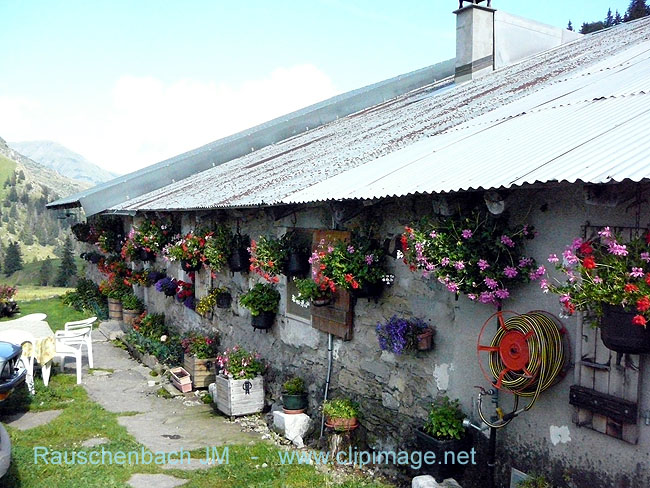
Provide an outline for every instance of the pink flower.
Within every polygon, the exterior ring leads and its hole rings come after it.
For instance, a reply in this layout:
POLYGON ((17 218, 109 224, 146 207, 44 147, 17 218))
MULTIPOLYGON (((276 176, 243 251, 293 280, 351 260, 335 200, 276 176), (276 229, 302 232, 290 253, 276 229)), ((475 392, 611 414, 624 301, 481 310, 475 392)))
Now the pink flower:
POLYGON ((485 283, 487 287, 493 290, 497 288, 498 284, 499 283, 495 280, 488 277, 487 276, 484 280, 485 283))
POLYGON ((500 289, 495 292, 495 296, 499 299, 503 300, 509 297, 509 291, 506 289, 500 289))
POLYGON ((482 292, 479 298, 479 302, 484 303, 494 303, 495 301, 494 295, 493 292, 482 292))
POLYGON ((550 254, 548 258, 548 262, 551 263, 558 263, 559 261, 559 259, 556 254, 550 254))
POLYGON ((632 271, 630 274, 630 277, 639 278, 644 276, 644 272, 642 268, 634 267, 633 266, 632 271))
POLYGON ((502 235, 501 238, 501 243, 510 248, 514 247, 515 245, 514 241, 508 236, 506 235, 502 235))
POLYGON ((429 236, 434 239, 438 236, 435 230, 430 232, 429 236))
POLYGON ((581 238, 578 238, 574 239, 570 247, 573 251, 577 250, 583 243, 582 239, 581 238))
POLYGON ((459 288, 459 287, 456 283, 449 281, 450 282, 446 283, 446 286, 449 291, 454 293, 458 292, 459 288))
POLYGON ((350 244, 347 248, 347 252, 351 254, 353 254, 355 252, 355 248, 351 245, 350 244))
POLYGON ((540 266, 535 270, 530 272, 528 277, 532 280, 536 280, 546 274, 546 270, 544 266, 540 266))
POLYGON ((597 276, 596 275, 593 279, 593 282, 597 284, 601 284, 603 283, 603 279, 601 277, 597 276))
POLYGON ((490 266, 486 260, 482 259, 480 259, 477 264, 478 264, 479 269, 482 271, 490 267, 490 266))
POLYGON ((454 267, 458 270, 461 270, 465 268, 465 265, 463 261, 456 261, 458 262, 454 263, 454 267))
POLYGON ((509 278, 513 278, 517 276, 518 272, 516 268, 511 266, 506 266, 508 267, 504 268, 504 272, 505 276, 509 278))
POLYGON ((609 227, 605 227, 600 231, 598 233, 599 236, 605 238, 610 238, 612 237, 612 233, 609 227))
POLYGON ((570 302, 571 297, 567 294, 562 294, 559 299, 560 303, 566 304, 566 303, 570 302))
POLYGON ((644 252, 640 254, 640 258, 645 261, 648 262, 650 262, 650 253, 646 252, 644 252))
POLYGON ((371 265, 373 262, 374 258, 374 254, 370 254, 365 256, 365 261, 367 265, 371 265))
POLYGON ((578 257, 575 255, 571 249, 568 249, 563 252, 563 259, 566 264, 569 265, 577 264, 579 261, 578 257))
POLYGON ((543 278, 540 282, 540 288, 543 292, 544 293, 548 293, 549 289, 549 285, 548 280, 544 279, 543 278))
POLYGON ((464 239, 468 239, 472 237, 473 233, 471 230, 467 229, 464 229, 461 234, 464 239))
POLYGON ((521 258, 518 265, 521 268, 523 268, 532 264, 533 263, 533 259, 531 258, 521 258))
POLYGON ((608 252, 611 254, 618 256, 627 256, 628 252, 625 245, 622 245, 612 241, 612 242, 609 243, 608 248, 608 252))
POLYGON ((450 261, 449 258, 445 257, 443 258, 442 258, 440 263, 442 266, 446 266, 448 265, 450 261))
POLYGON ((477 298, 476 294, 471 293, 467 295, 468 299, 469 299, 473 301, 475 301, 477 298))

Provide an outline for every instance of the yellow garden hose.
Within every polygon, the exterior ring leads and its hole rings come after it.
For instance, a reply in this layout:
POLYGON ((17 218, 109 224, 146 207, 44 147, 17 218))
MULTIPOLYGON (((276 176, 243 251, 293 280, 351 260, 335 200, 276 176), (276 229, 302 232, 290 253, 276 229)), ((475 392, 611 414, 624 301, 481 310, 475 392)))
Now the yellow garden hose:
POLYGON ((564 370, 568 356, 568 342, 565 338, 566 331, 552 315, 542 311, 534 311, 524 314, 517 314, 499 311, 487 320, 481 331, 477 348, 481 369, 488 380, 496 388, 507 391, 515 395, 515 403, 513 411, 506 415, 500 414, 500 421, 496 423, 487 421, 481 411, 481 396, 479 395, 479 414, 482 420, 491 427, 499 428, 505 426, 517 415, 532 408, 541 392, 555 384, 564 370), (499 326, 489 346, 481 345, 481 338, 487 325, 495 315, 498 320, 499 326), (489 356, 488 361, 491 378, 487 374, 480 361, 481 352, 487 352, 489 356), (532 398, 523 409, 517 410, 519 397, 527 397, 532 398), (504 320, 504 313, 511 314, 508 318, 504 320))

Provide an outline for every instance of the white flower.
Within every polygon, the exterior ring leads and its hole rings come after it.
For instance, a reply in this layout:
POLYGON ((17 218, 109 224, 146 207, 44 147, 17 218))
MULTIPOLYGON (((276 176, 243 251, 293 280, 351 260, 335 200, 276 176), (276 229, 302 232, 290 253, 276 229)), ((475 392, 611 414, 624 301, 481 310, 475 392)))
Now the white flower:
POLYGON ((298 295, 298 298, 296 295, 292 295, 292 302, 303 308, 309 308, 310 304, 309 301, 301 300, 298 295))
POLYGON ((168 338, 167 335, 162 335, 160 338, 160 342, 166 342, 167 338, 168 338))
POLYGON ((401 250, 397 250, 396 254, 396 258, 398 259, 402 259, 404 256, 403 252, 401 250))

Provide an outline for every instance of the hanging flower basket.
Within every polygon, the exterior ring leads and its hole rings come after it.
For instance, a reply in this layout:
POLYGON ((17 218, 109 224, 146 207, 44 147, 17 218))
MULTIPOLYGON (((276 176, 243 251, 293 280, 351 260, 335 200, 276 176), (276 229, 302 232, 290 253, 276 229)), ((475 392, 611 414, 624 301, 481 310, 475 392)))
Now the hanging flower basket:
POLYGON ((250 255, 247 249, 243 248, 235 248, 232 253, 228 260, 229 267, 232 272, 240 272, 249 270, 250 255))
POLYGON ((434 332, 432 329, 428 329, 421 334, 417 335, 417 349, 420 351, 428 351, 432 349, 434 332))
POLYGON ((156 257, 156 253, 152 251, 148 251, 144 248, 140 248, 137 252, 138 254, 138 258, 140 261, 147 262, 151 262, 155 261, 156 257))
POLYGON ((302 276, 306 275, 309 271, 310 267, 309 260, 308 262, 309 257, 306 253, 294 252, 290 252, 287 259, 286 272, 286 276, 302 276))
POLYGON ((217 308, 223 308, 221 309, 230 308, 232 300, 232 295, 228 292, 223 292, 219 294, 218 294, 216 298, 216 304, 217 308))
POLYGON ((198 271, 202 266, 202 264, 199 260, 199 262, 195 264, 191 261, 185 260, 181 260, 181 268, 186 272, 193 272, 198 271))
POLYGON ((258 315, 252 316, 252 324, 253 328, 263 330, 267 330, 271 328, 275 320, 275 312, 260 312, 258 315))
POLYGON ((603 314, 600 325, 602 341, 606 347, 615 352, 633 354, 642 354, 650 352, 650 327, 634 324, 632 320, 637 312, 626 312, 622 307, 618 307, 607 305, 603 305, 603 314))

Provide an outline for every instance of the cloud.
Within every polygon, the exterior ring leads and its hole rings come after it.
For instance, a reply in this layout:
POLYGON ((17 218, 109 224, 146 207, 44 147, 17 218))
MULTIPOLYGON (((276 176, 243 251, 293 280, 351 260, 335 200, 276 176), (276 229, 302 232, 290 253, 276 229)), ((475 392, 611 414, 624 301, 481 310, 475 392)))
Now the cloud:
POLYGON ((92 162, 117 173, 127 173, 189 150, 333 96, 338 93, 329 77, 313 65, 306 64, 276 69, 264 78, 246 81, 238 85, 188 79, 168 83, 154 77, 123 76, 116 80, 110 93, 93 105, 67 106, 64 114, 27 99, 12 97, 0 97, 0 136, 12 140, 52 139, 81 154, 92 162))
POLYGON ((186 79, 167 84, 157 78, 124 76, 115 83, 112 95, 112 107, 105 131, 115 143, 115 148, 107 148, 102 160, 109 162, 115 172, 128 172, 134 168, 148 165, 253 126, 335 95, 336 91, 330 79, 322 72, 310 64, 276 69, 267 78, 245 82, 238 86, 186 79))

